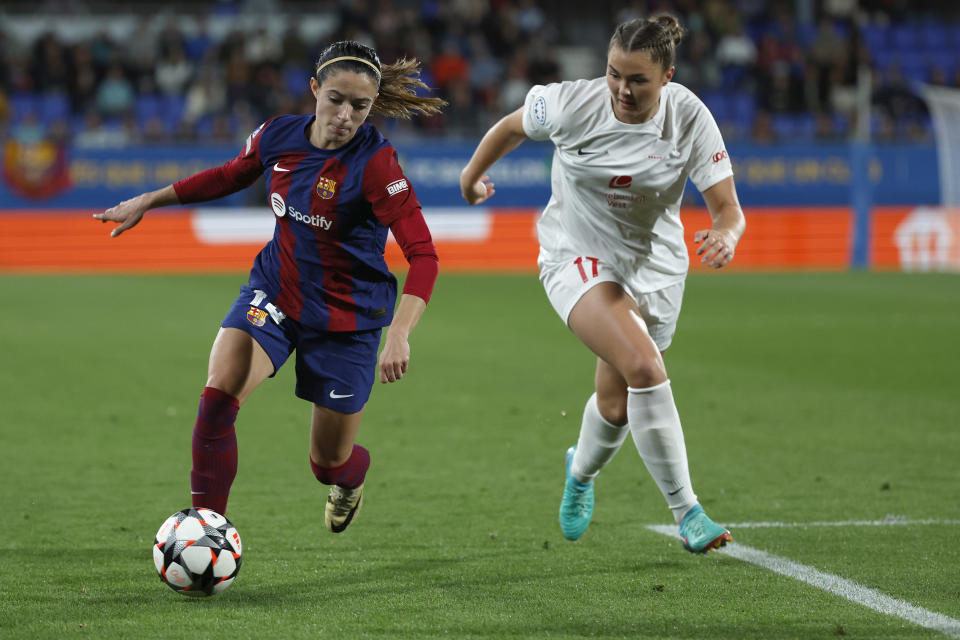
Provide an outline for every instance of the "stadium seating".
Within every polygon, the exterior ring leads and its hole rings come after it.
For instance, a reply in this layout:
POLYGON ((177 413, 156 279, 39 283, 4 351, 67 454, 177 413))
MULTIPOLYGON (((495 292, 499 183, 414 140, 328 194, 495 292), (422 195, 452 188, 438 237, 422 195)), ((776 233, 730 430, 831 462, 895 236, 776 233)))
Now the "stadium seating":
MULTIPOLYGON (((960 23, 928 15, 907 22, 873 14, 865 24, 838 18, 830 27, 848 47, 848 58, 853 59, 853 48, 858 41, 863 45, 881 85, 897 70, 915 92, 921 83, 956 84, 960 68, 960 23)), ((770 76, 761 59, 756 66, 726 64, 709 73, 680 78, 705 101, 728 137, 750 137, 762 97, 757 91, 770 76)), ((741 15, 743 31, 760 48, 765 36, 773 35, 777 41, 800 52, 800 60, 787 56, 794 85, 803 85, 806 97, 791 104, 789 113, 775 113, 771 124, 778 135, 805 136, 814 132, 816 117, 809 113, 796 113, 812 103, 804 64, 819 36, 821 27, 812 20, 804 22, 798 14, 791 20, 774 19, 772 11, 759 11, 750 16, 741 15)), ((16 127, 29 120, 29 124, 47 127, 65 121, 74 132, 87 126, 85 101, 61 91, 43 93, 31 88, 45 85, 42 78, 14 87, 0 87, 9 104, 6 127, 16 127)), ((131 116, 136 127, 175 136, 192 135, 201 140, 213 135, 211 123, 217 120, 222 138, 224 118, 204 117, 184 127, 185 95, 165 96, 152 89, 148 88, 136 97, 131 116)), ((196 71, 203 65, 215 64, 217 81, 227 83, 223 62, 231 45, 226 36, 234 32, 221 26, 208 32, 184 28, 181 35, 196 71)), ((297 60, 275 60, 277 83, 269 90, 258 87, 253 90, 285 93, 294 105, 305 93, 305 82, 311 73, 299 51, 297 60)), ((433 87, 430 56, 440 51, 445 32, 439 22, 431 23, 431 37, 415 47, 422 60, 422 79, 433 87)), ((578 67, 559 54, 572 44, 557 38, 547 43, 546 50, 555 52, 555 63, 567 73, 591 73, 595 66, 589 54, 577 54, 578 67)), ((466 109, 475 109, 476 135, 482 134, 491 104, 499 106, 489 86, 471 89, 480 92, 466 109)), ((851 113, 829 113, 837 137, 850 135, 851 113)), ((153 66, 142 64, 138 67, 126 66, 127 78, 140 89, 153 66)), ((929 117, 919 100, 920 107, 903 119, 929 129, 929 117)), ((422 127, 425 134, 443 136, 445 124, 443 118, 422 127)), ((447 15, 449 33, 462 32, 465 16, 447 15)), ((13 78, 20 71, 2 68, 13 61, 0 53, 0 78, 13 78)), ((678 49, 678 65, 697 69, 697 59, 686 60, 688 46, 678 49)), ((703 30, 715 51, 722 33, 714 28, 703 30)), ((522 34, 513 48, 529 57, 531 52, 522 48, 531 34, 522 34)), ((837 103, 819 96, 817 109, 831 111, 837 103)), ((258 62, 250 62, 246 77, 256 79, 258 62)), ((857 73, 849 68, 839 75, 849 84, 857 73)), ((237 22, 238 28, 255 29, 256 21, 237 22)), ((510 69, 509 53, 498 61, 502 69, 510 69)), ((259 121, 274 114, 251 112, 251 119, 259 121)), ((330 15, 324 24, 335 28, 338 17, 330 15)), ((41 40, 39 30, 33 43, 22 43, 28 50, 41 40)), ((64 38, 64 51, 71 51, 72 38, 64 38)), ((42 65, 35 65, 28 72, 42 74, 42 65)), ((236 110, 232 96, 225 112, 236 110)), ((598 32, 597 25, 584 25, 589 32, 598 32)), ((271 101, 252 101, 263 109, 271 101)), ((327 37, 342 37, 347 34, 333 31, 327 37)), ((508 85, 505 75, 495 87, 508 85)), ((470 46, 462 48, 469 61, 470 46)), ((704 29, 691 20, 691 29, 704 29)), ((488 47, 499 52, 510 48, 488 47)), ((661 8, 670 9, 668 0, 661 8)))

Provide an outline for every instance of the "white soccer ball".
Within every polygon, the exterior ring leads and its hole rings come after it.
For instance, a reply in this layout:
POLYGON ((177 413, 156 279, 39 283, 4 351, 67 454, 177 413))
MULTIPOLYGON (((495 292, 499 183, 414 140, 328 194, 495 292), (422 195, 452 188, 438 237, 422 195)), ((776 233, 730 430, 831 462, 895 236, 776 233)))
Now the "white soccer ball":
POLYGON ((174 590, 186 595, 204 597, 223 591, 232 583, 239 571, 242 559, 242 543, 237 530, 227 518, 212 510, 203 508, 190 508, 179 511, 167 518, 156 534, 153 549, 154 563, 161 580, 174 590))

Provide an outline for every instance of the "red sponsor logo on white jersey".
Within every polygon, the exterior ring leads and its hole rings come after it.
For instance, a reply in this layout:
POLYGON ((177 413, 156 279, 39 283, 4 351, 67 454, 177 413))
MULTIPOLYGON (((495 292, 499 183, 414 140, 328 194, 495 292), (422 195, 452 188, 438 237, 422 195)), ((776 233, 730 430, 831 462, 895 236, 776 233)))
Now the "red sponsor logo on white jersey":
POLYGON ((632 176, 615 176, 610 180, 609 187, 612 188, 628 188, 632 183, 632 176))
POLYGON ((724 159, 727 159, 728 157, 727 151, 725 149, 713 154, 712 159, 713 163, 717 163, 724 159))

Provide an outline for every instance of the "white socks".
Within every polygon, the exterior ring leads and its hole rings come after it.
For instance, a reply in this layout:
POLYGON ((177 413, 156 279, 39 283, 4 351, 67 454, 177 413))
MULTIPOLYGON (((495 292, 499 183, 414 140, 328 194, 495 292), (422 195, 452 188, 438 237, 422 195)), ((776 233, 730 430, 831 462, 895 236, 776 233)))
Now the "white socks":
POLYGON ((584 410, 579 438, 571 466, 571 475, 581 482, 591 482, 599 472, 615 455, 624 441, 629 430, 629 425, 618 426, 611 424, 603 418, 598 409, 596 392, 588 400, 584 410))
POLYGON ((692 489, 682 429, 669 380, 650 388, 628 388, 627 415, 630 428, 636 447, 648 470, 659 488, 678 523, 689 509, 697 503, 697 498, 692 489))
POLYGON ((646 467, 656 483, 678 523, 690 508, 698 502, 692 489, 682 429, 669 380, 659 385, 644 389, 628 388, 627 410, 628 424, 621 427, 611 424, 600 415, 595 392, 588 400, 584 409, 579 439, 571 465, 571 475, 581 482, 591 482, 619 450, 629 431, 632 435, 637 449, 646 467))

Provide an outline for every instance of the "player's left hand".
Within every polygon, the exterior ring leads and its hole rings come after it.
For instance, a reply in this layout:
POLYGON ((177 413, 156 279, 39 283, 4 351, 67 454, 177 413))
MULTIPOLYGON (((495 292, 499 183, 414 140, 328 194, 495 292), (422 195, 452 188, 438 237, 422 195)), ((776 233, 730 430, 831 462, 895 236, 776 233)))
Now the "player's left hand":
POLYGON ((701 262, 711 267, 719 269, 729 263, 734 258, 735 250, 738 240, 732 232, 724 230, 709 229, 696 231, 694 235, 694 242, 699 245, 696 250, 696 254, 701 256, 701 262))
POLYGON ((379 378, 381 383, 394 382, 400 380, 406 372, 410 357, 410 349, 408 341, 403 337, 393 334, 388 330, 387 336, 379 358, 379 378))

